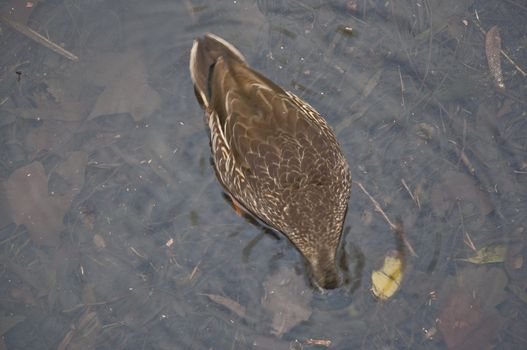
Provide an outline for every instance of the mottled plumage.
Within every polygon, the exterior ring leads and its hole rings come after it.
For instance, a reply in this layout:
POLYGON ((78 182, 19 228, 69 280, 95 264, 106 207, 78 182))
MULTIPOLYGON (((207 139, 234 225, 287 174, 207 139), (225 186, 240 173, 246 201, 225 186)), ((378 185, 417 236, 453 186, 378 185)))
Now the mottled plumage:
POLYGON ((336 288, 340 280, 336 262, 336 256, 351 187, 351 173, 334 134, 324 119, 308 104, 293 94, 280 87, 249 67, 241 53, 228 42, 212 34, 207 34, 202 38, 195 40, 190 56, 190 70, 197 98, 204 109, 211 135, 211 148, 217 176, 228 194, 248 211, 271 227, 283 233, 297 248, 307 260, 312 269, 316 283, 325 288, 336 288))

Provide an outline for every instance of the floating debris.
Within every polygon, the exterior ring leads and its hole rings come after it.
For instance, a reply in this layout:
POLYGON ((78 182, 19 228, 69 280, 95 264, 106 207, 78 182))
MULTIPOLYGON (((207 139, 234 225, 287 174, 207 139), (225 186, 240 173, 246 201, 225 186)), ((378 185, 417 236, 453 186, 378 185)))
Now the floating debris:
POLYGON ((327 347, 331 346, 332 341, 327 339, 316 339, 308 338, 310 339, 306 339, 305 344, 308 345, 313 345, 327 347))
POLYGON ((403 261, 396 255, 394 256, 386 256, 382 268, 379 270, 373 271, 371 276, 372 284, 372 291, 375 296, 381 300, 386 300, 393 296, 399 288, 402 281, 403 273, 403 261))
POLYGON ((497 245, 495 246, 491 246, 482 248, 477 251, 475 255, 469 258, 459 260, 469 262, 475 264, 480 264, 499 263, 504 262, 506 257, 507 249, 504 245, 497 245))
POLYGON ((353 29, 351 26, 343 25, 339 25, 337 28, 337 32, 341 33, 342 34, 347 36, 351 36, 354 34, 353 29))

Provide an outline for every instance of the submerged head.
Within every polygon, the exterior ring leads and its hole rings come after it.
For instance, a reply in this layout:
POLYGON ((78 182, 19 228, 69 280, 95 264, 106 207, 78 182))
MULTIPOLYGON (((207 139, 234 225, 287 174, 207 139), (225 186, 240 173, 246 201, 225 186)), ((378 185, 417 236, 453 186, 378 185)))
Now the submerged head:
POLYGON ((310 268, 312 283, 318 287, 325 289, 334 289, 342 285, 342 275, 338 265, 337 258, 341 239, 343 223, 346 211, 346 204, 343 200, 342 205, 333 205, 325 203, 320 205, 314 205, 314 201, 310 202, 313 206, 308 208, 305 203, 309 201, 299 201, 297 205, 290 205, 288 212, 289 216, 287 221, 289 225, 283 231, 285 234, 305 258, 310 268))

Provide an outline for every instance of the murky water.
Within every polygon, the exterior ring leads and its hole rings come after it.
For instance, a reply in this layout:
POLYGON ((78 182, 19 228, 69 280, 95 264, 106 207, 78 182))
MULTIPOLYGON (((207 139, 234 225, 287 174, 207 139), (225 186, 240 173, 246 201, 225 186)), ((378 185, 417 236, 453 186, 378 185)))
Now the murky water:
POLYGON ((417 349, 527 349, 527 243, 525 230, 527 207, 527 43, 524 27, 527 5, 522 1, 324 1, 320 0, 136 1, 55 0, 54 1, 0 1, 0 318, 0 349, 417 349), (275 235, 237 215, 223 195, 210 164, 209 143, 201 109, 195 99, 188 71, 188 56, 194 37, 212 31, 235 44, 256 69, 314 105, 335 129, 350 163, 355 180, 342 245, 352 281, 336 291, 321 293, 310 285, 303 259, 284 237, 275 235), (372 284, 372 273, 382 267, 386 257, 404 258, 403 266, 393 265, 390 277, 398 288, 372 284), (500 57, 505 89, 499 88, 488 63, 486 50, 500 57), (484 33, 497 25, 503 53, 484 33), (395 235, 388 222, 403 224, 403 235, 395 235), (384 298, 374 297, 372 288, 387 288, 384 298))

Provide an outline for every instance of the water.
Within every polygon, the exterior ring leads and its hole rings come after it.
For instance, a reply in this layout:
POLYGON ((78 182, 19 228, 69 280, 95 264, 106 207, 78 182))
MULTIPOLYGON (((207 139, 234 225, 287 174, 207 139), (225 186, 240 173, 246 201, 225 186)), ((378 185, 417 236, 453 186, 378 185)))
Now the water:
POLYGON ((518 349, 526 347, 527 292, 526 201, 527 197, 526 76, 527 59, 523 29, 527 7, 523 1, 299 1, 129 1, 56 1, 32 2, 0 1, 2 16, 29 27, 80 58, 76 63, 29 39, 5 20, 0 23, 0 175, 2 183, 0 213, 0 349, 308 349, 328 346, 332 349, 472 349, 477 348, 518 349), (334 128, 351 165, 354 181, 342 245, 353 281, 338 290, 323 294, 310 286, 303 260, 288 241, 237 215, 224 197, 211 167, 209 143, 201 109, 195 99, 188 71, 188 57, 193 39, 207 31, 222 36, 237 46, 254 68, 315 106, 334 128), (372 295, 371 272, 381 269, 385 257, 405 253, 401 286, 384 302, 372 295), (496 24, 499 28, 502 48, 518 68, 500 55, 506 90, 497 89, 486 60, 484 33, 496 24), (412 255, 357 184, 361 183, 393 222, 403 223, 405 238, 418 256, 412 255), (486 261, 466 261, 484 247, 486 261))

